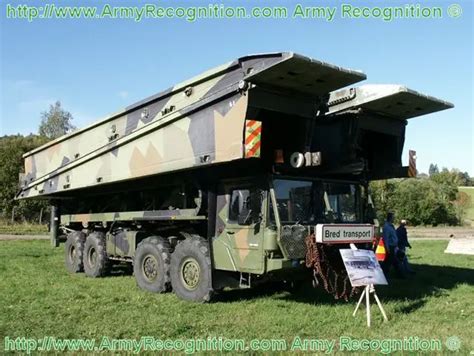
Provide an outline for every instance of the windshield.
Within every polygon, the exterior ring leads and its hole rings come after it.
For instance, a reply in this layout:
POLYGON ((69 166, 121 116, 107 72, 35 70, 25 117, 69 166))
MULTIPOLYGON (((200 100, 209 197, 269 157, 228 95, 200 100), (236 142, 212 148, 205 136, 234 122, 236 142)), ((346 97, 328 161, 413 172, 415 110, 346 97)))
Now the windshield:
MULTIPOLYGON (((344 223, 357 222, 359 218, 358 199, 359 186, 352 183, 340 183, 316 181, 307 181, 283 179, 274 180, 274 189, 278 211, 281 223, 304 223, 335 222, 344 223)), ((273 222, 275 221, 272 206, 271 209, 271 218, 273 222)))

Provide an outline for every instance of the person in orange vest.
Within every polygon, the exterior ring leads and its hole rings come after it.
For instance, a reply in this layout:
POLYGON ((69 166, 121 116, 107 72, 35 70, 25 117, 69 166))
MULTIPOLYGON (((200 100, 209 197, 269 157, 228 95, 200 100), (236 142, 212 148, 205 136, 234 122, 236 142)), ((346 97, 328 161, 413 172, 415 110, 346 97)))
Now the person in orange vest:
POLYGON ((396 231, 398 239, 398 247, 401 252, 402 256, 402 260, 401 262, 403 267, 406 272, 413 274, 417 273, 410 267, 406 253, 406 249, 407 247, 411 249, 412 247, 408 241, 408 237, 406 227, 407 221, 404 219, 402 219, 399 226, 396 231))
POLYGON ((382 268, 387 278, 389 273, 392 266, 395 268, 397 276, 404 279, 405 275, 402 266, 398 257, 399 248, 398 247, 398 239, 397 234, 395 228, 393 224, 394 218, 394 213, 388 212, 386 220, 383 227, 383 237, 387 254, 384 262, 382 268))

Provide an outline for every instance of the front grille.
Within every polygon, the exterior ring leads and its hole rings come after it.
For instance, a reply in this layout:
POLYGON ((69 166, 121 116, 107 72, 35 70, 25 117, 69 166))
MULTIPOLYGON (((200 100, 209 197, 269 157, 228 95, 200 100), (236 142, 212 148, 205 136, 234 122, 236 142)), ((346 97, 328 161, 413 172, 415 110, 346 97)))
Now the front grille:
POLYGON ((280 241, 283 248, 290 259, 300 259, 305 257, 306 253, 305 239, 309 233, 308 227, 301 225, 282 225, 281 237, 280 241))

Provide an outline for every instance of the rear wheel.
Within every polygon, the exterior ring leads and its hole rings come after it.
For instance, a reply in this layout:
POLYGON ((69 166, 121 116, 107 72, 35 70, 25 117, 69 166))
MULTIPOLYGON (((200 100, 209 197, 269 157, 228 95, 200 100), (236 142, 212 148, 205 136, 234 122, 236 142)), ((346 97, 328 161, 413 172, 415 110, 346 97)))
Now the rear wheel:
POLYGON ((84 270, 87 276, 92 277, 100 277, 105 276, 109 272, 110 268, 110 262, 107 257, 106 250, 105 234, 101 232, 93 232, 87 236, 84 251, 84 270))
POLYGON ((181 299, 198 302, 206 302, 210 301, 213 293, 212 286, 211 263, 209 247, 207 241, 200 237, 191 237, 178 244, 171 257, 171 281, 173 290, 181 299))
POLYGON ((68 271, 72 273, 78 273, 83 271, 83 261, 84 247, 86 239, 86 235, 80 231, 75 231, 67 235, 67 240, 65 244, 65 264, 68 271))
POLYGON ((170 290, 170 262, 171 248, 167 239, 156 236, 151 236, 140 242, 136 250, 133 265, 133 270, 138 286, 143 289, 150 291, 151 292, 162 293, 170 290))

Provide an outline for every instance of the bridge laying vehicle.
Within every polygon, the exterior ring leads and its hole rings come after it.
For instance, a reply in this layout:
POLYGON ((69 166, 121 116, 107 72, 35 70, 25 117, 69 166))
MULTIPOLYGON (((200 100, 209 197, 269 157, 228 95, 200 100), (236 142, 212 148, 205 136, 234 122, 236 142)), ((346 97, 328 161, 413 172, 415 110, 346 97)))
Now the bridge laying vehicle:
POLYGON ((308 236, 329 255, 353 242, 362 248, 373 241, 375 226, 373 208, 368 190, 369 180, 414 175, 414 167, 402 167, 401 158, 408 119, 453 107, 449 103, 397 85, 367 85, 347 87, 366 78, 364 74, 292 53, 271 53, 243 57, 213 69, 163 92, 145 99, 85 128, 59 138, 24 155, 25 172, 20 179, 20 190, 16 198, 46 198, 52 205, 51 236, 57 247, 60 230, 66 234, 65 257, 67 270, 97 277, 105 275, 114 263, 132 263, 138 287, 154 292, 174 291, 182 299, 207 302, 215 291, 227 287, 248 287, 268 279, 296 280, 307 276, 305 264, 308 236))

